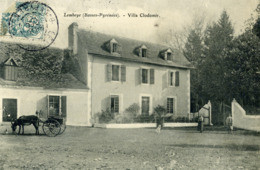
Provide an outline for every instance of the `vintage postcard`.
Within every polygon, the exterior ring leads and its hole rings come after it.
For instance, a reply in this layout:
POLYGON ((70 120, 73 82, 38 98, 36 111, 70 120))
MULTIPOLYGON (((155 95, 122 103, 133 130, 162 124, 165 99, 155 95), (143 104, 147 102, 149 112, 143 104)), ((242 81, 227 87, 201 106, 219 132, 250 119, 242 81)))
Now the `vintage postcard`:
POLYGON ((260 169, 260 145, 260 59, 260 2, 256 0, 123 0, 43 0, 36 1, 18 0, 0 0, 0 169, 158 169, 260 169))

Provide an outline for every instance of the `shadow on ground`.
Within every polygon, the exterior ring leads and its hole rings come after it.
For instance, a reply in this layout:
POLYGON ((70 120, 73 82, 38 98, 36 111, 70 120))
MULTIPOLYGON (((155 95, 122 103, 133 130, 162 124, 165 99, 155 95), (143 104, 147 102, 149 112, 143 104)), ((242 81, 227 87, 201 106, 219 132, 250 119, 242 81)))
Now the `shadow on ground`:
POLYGON ((175 144, 171 145, 167 145, 167 146, 174 147, 193 148, 215 148, 219 149, 223 148, 239 151, 258 151, 260 150, 260 146, 258 145, 244 145, 246 144, 240 145, 235 144, 219 145, 206 145, 202 144, 204 145, 196 144, 175 144))

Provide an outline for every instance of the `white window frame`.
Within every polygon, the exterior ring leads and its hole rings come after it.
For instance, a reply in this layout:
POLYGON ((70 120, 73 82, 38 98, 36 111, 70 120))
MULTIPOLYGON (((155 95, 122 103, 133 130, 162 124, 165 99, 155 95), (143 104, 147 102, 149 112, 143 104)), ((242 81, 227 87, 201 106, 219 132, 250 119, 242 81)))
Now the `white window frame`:
POLYGON ((118 43, 113 43, 110 45, 112 45, 111 49, 112 47, 112 53, 117 53, 118 51, 118 43), (115 51, 114 52, 114 50, 115 50, 115 51))
POLYGON ((67 118, 67 114, 68 110, 67 111, 68 97, 67 99, 68 96, 67 95, 55 94, 48 94, 47 97, 47 116, 50 116, 49 108, 50 109, 49 103, 50 105, 49 97, 52 96, 59 97, 59 111, 58 115, 61 116, 63 114, 62 111, 62 100, 61 102, 62 99, 61 98, 65 96, 66 98, 66 116, 67 118))
POLYGON ((166 100, 166 108, 167 114, 171 114, 176 115, 177 109, 177 96, 167 96, 166 100), (168 113, 168 108, 167 107, 168 103, 167 102, 168 102, 168 98, 174 99, 173 100, 173 113, 168 113))
POLYGON ((177 70, 168 70, 167 76, 168 78, 168 86, 171 87, 175 87, 176 77, 175 75, 176 71, 177 70), (170 77, 170 74, 173 73, 173 80, 170 79, 171 75, 170 77), (171 85, 171 80, 173 83, 173 85, 171 85))
POLYGON ((119 64, 115 64, 111 63, 111 81, 114 82, 120 82, 121 78, 121 65, 119 64), (119 68, 118 72, 119 76, 118 74, 118 80, 113 80, 113 66, 118 66, 119 68))
POLYGON ((150 83, 150 68, 145 67, 141 67, 141 80, 141 84, 145 85, 149 85, 150 83), (142 80, 143 75, 142 74, 143 74, 142 70, 145 69, 147 70, 147 83, 143 83, 143 78, 142 80))
POLYGON ((141 68, 140 66, 141 72, 141 76, 140 74, 141 78, 140 77, 141 81, 142 86, 143 85, 154 85, 155 84, 155 78, 156 74, 155 76, 156 69, 154 68, 142 66, 141 68), (142 70, 145 69, 148 71, 147 78, 147 83, 143 83, 142 78, 142 70), (154 71, 154 83, 152 84, 151 83, 150 70, 153 69, 154 71))
POLYGON ((166 50, 164 54, 164 58, 166 61, 170 61, 172 62, 173 57, 172 54, 173 54, 171 49, 167 49, 169 50, 166 50), (171 59, 169 60, 168 59, 168 53, 170 53, 171 59))
POLYGON ((114 96, 118 96, 119 98, 119 109, 118 113, 120 114, 123 110, 123 95, 122 94, 114 93, 110 93, 109 96, 109 107, 111 110, 111 97, 114 96))
POLYGON ((141 48, 141 57, 143 58, 147 58, 147 48, 141 48))

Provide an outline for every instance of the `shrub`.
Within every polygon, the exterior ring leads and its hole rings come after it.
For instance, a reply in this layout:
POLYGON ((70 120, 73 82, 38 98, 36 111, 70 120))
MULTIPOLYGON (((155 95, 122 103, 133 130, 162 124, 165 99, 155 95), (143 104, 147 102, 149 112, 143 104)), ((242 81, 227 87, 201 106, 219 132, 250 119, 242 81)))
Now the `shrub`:
POLYGON ((120 114, 115 116, 115 122, 118 123, 133 123, 137 116, 140 110, 140 108, 138 104, 136 103, 135 103, 131 105, 127 108, 126 109, 124 113, 122 114, 120 114))
POLYGON ((129 115, 129 116, 134 118, 137 117, 138 114, 140 110, 140 106, 136 103, 135 103, 131 105, 125 110, 125 113, 129 115))
POLYGON ((96 114, 95 113, 95 117, 98 117, 99 121, 99 123, 107 123, 111 121, 114 117, 114 115, 115 114, 111 113, 110 109, 107 108, 106 110, 102 110, 102 111, 96 114))
POLYGON ((166 114, 166 108, 163 106, 159 105, 154 108, 154 112, 155 116, 160 118, 166 114))
POLYGON ((151 123, 155 121, 155 115, 153 114, 151 115, 147 115, 149 116, 143 115, 139 115, 135 118, 135 122, 142 123, 151 123))

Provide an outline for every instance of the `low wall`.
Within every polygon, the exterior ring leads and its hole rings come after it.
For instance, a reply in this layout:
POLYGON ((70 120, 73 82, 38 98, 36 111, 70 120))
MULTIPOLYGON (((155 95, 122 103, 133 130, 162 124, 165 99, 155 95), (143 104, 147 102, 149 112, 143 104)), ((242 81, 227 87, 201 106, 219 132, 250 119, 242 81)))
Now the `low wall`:
POLYGON ((246 111, 237 103, 235 99, 232 102, 232 110, 233 126, 237 128, 241 128, 242 129, 255 131, 260 132, 260 115, 255 116, 253 115, 246 115, 246 111))
MULTIPOLYGON (((132 123, 130 124, 95 124, 94 127, 103 128, 119 128, 123 129, 125 128, 129 129, 134 128, 155 128, 156 126, 156 124, 154 123, 132 123)), ((164 127, 196 127, 197 125, 197 123, 164 123, 164 127)))

